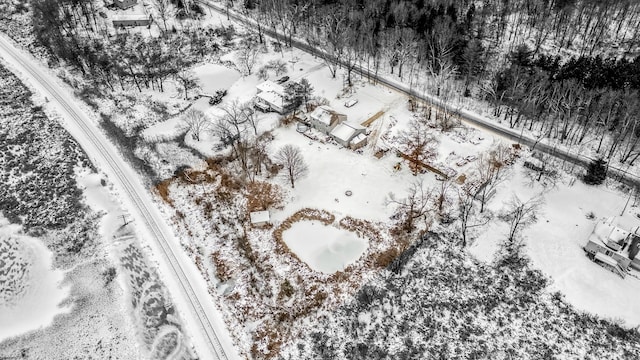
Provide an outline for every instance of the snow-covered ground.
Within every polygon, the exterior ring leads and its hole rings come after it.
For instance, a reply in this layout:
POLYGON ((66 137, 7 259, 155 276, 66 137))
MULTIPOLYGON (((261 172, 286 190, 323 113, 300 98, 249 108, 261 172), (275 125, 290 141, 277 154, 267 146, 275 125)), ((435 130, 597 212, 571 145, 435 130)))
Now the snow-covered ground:
MULTIPOLYGON (((545 200, 538 222, 524 231, 527 242, 526 250, 535 265, 554 280, 550 291, 559 290, 579 309, 589 311, 605 317, 622 318, 630 325, 638 324, 640 320, 629 305, 635 294, 640 293, 636 278, 622 279, 589 261, 581 250, 595 222, 585 217, 592 210, 597 218, 615 215, 620 212, 626 201, 625 195, 615 190, 589 187, 578 181, 570 187, 567 179, 544 194, 545 200)), ((298 181, 283 209, 272 211, 272 220, 278 223, 303 207, 323 209, 340 216, 350 215, 355 217, 377 221, 387 221, 393 210, 386 202, 390 190, 402 198, 406 189, 416 179, 403 165, 400 171, 394 171, 394 165, 402 161, 389 155, 379 159, 372 157, 372 146, 359 153, 344 149, 331 142, 323 142, 326 137, 318 133, 311 133, 321 141, 310 139, 296 132, 294 128, 278 128, 273 114, 265 115, 262 130, 272 130, 275 137, 269 148, 272 154, 283 145, 291 144, 300 148, 309 168, 309 174, 298 181), (352 196, 344 195, 347 190, 352 191, 352 196)), ((326 98, 334 109, 347 115, 350 121, 362 122, 380 110, 386 113, 372 124, 373 135, 369 142, 375 144, 377 136, 385 132, 394 135, 406 128, 412 115, 406 108, 406 99, 393 91, 356 80, 353 94, 343 94, 341 78, 332 79, 320 60, 297 50, 284 51, 284 61, 296 59, 295 66, 289 66, 287 75, 294 80, 306 77, 314 88, 313 95, 326 98), (350 109, 343 105, 347 98, 356 98, 360 101, 350 109)), ((471 174, 476 170, 473 161, 461 167, 454 164, 460 158, 485 152, 501 141, 493 134, 467 128, 458 128, 448 134, 433 130, 437 135, 439 143, 436 161, 457 170, 459 174, 471 174)), ((497 214, 504 208, 504 204, 514 193, 525 199, 541 191, 540 185, 530 186, 531 182, 520 165, 516 165, 513 177, 505 182, 487 208, 497 214)), ((500 241, 507 235, 507 225, 501 221, 491 221, 476 232, 477 238, 470 251, 482 260, 491 261, 500 241)), ((255 94, 255 85, 262 81, 253 75, 239 78, 228 88, 229 92, 222 105, 234 100, 247 101, 255 94)), ((188 144, 212 155, 216 153, 211 145, 216 139, 204 136, 201 142, 188 144)), ((432 174, 419 175, 427 186, 438 186, 432 174)), ((261 62, 283 57, 280 53, 272 52, 261 57, 261 62)), ((226 55, 225 59, 233 61, 233 55, 226 55)), ((282 179, 280 185, 287 187, 286 180, 282 179)), ((209 110, 216 115, 215 107, 209 110)))
POLYGON ((184 318, 188 333, 201 357, 214 352, 208 338, 215 337, 214 330, 220 333, 222 344, 229 358, 237 358, 230 339, 226 338, 224 333, 225 329, 224 323, 210 300, 206 286, 198 275, 186 277, 184 273, 197 273, 195 267, 177 248, 177 242, 170 240, 163 244, 156 242, 158 237, 171 238, 173 234, 163 222, 161 217, 154 208, 136 174, 122 159, 115 148, 98 129, 94 116, 88 108, 77 100, 68 86, 62 84, 30 56, 18 50, 8 41, 0 36, 0 54, 21 79, 36 92, 53 100, 46 106, 51 113, 62 115, 62 125, 74 137, 87 153, 96 166, 101 168, 116 185, 116 190, 126 207, 130 209, 137 209, 132 215, 137 224, 153 224, 153 228, 140 226, 138 230, 148 239, 154 239, 148 242, 155 255, 154 260, 158 261, 161 274, 184 318), (162 246, 168 246, 167 254, 175 253, 176 258, 173 265, 181 268, 183 278, 179 278, 174 267, 170 265, 168 260, 162 256, 162 246), (200 312, 195 308, 189 296, 196 296, 203 300, 196 303, 201 305, 200 312), (206 324, 208 324, 210 333, 203 333, 201 325, 204 317, 207 317, 206 324), (181 280, 190 282, 191 293, 187 294, 181 280))
POLYGON ((0 214, 0 271, 0 325, 0 342, 4 339, 49 326, 57 315, 71 312, 70 304, 62 305, 63 301, 69 296, 69 284, 63 284, 64 272, 58 269, 52 269, 52 252, 39 240, 19 233, 19 226, 11 225, 0 214))
MULTIPOLYGON (((619 221, 631 227, 640 225, 640 220, 637 216, 640 211, 637 207, 632 207, 634 201, 632 198, 624 211, 625 205, 629 199, 630 194, 603 186, 589 186, 578 180, 571 185, 567 177, 547 189, 527 176, 527 169, 516 165, 512 177, 502 185, 495 198, 489 204, 490 211, 501 212, 505 202, 515 193, 524 200, 543 192, 544 202, 539 212, 538 221, 523 231, 526 254, 531 258, 533 266, 543 271, 552 281, 549 291, 559 291, 565 295, 567 301, 578 309, 604 317, 623 321, 625 325, 632 327, 640 325, 640 315, 637 310, 637 299, 640 294, 640 279, 630 276, 623 279, 616 274, 594 263, 587 258, 583 249, 596 223, 603 218, 618 217, 623 214, 619 221), (596 217, 589 219, 591 213, 596 217)), ((471 248, 471 252, 479 258, 488 261, 492 260, 500 241, 506 238, 508 227, 504 222, 492 222, 481 231, 471 248)))
POLYGON ((325 273, 330 274, 342 270, 348 265, 352 263, 360 257, 367 247, 367 241, 346 230, 330 226, 325 225, 317 221, 301 221, 293 224, 291 228, 283 232, 283 239, 290 249, 313 269, 325 273))

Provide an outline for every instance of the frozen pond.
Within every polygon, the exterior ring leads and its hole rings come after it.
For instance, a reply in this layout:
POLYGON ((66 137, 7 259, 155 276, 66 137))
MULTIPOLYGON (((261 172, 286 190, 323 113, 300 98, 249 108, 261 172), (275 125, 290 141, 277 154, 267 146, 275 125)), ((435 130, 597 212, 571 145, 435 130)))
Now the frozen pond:
POLYGON ((0 225, 0 341, 10 337, 18 335, 50 325, 56 315, 70 311, 70 307, 62 307, 58 306, 69 296, 69 287, 60 285, 64 278, 64 272, 57 270, 52 270, 52 253, 37 239, 15 234, 9 229, 0 225))
POLYGON ((314 270, 329 274, 342 270, 348 265, 356 261, 363 253, 367 247, 367 241, 358 237, 353 233, 349 231, 325 225, 318 221, 301 221, 293 224, 291 228, 283 232, 283 240, 287 245, 299 258, 310 266, 314 270))

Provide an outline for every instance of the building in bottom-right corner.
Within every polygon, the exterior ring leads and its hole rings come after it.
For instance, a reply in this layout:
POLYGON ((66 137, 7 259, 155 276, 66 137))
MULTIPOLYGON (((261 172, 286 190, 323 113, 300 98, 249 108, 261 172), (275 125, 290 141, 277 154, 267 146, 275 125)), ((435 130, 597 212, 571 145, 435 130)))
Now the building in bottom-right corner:
POLYGON ((345 147, 349 147, 353 149, 356 149, 366 145, 366 128, 358 124, 353 123, 346 121, 339 124, 330 132, 330 136, 337 142, 341 145, 345 147))
POLYGON ((614 218, 602 220, 595 225, 593 230, 584 249, 590 259, 606 268, 611 270, 624 278, 628 273, 640 271, 640 257, 636 257, 640 251, 640 227, 637 226, 630 230, 625 230, 615 222, 614 218))

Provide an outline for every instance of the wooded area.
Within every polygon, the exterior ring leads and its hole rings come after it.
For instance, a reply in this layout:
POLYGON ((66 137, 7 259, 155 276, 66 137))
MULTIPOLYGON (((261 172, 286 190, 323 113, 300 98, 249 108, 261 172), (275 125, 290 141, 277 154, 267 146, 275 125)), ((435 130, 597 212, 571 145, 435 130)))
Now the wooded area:
MULTIPOLYGON (((254 58, 257 50, 265 41, 264 26, 285 33, 286 46, 295 37, 326 51, 323 59, 333 78, 342 65, 345 75, 345 84, 352 85, 352 72, 358 66, 369 68, 375 75, 384 70, 420 91, 432 93, 446 101, 460 95, 486 101, 493 110, 493 114, 511 127, 528 131, 540 140, 549 138, 580 151, 586 146, 596 149, 599 156, 631 166, 640 156, 640 125, 638 121, 640 78, 640 36, 640 4, 630 0, 603 1, 591 0, 481 0, 477 1, 423 0, 311 0, 245 0, 241 2, 227 1, 225 7, 240 10, 258 22, 256 42, 245 41, 248 50, 254 58)), ((155 23, 160 31, 156 35, 120 30, 115 34, 109 32, 99 14, 96 0, 29 0, 36 40, 50 51, 53 60, 65 61, 108 88, 152 88, 162 91, 165 79, 174 78, 179 83, 188 84, 188 75, 180 72, 205 55, 217 51, 219 39, 230 39, 234 31, 232 27, 207 28, 191 25, 168 28, 165 16, 155 23)), ((197 19, 204 13, 197 3, 175 0, 171 6, 178 13, 161 15, 197 19)), ((153 0, 156 9, 167 9, 166 0, 153 0)), ((27 7, 17 4, 10 11, 26 11, 27 7)))
POLYGON ((295 0, 248 0, 244 2, 245 11, 258 21, 284 33, 289 40, 295 36, 325 50, 329 56, 324 59, 334 78, 339 65, 337 59, 343 60, 348 83, 351 84, 351 73, 356 64, 370 68, 375 75, 381 70, 386 70, 414 88, 422 78, 429 82, 427 90, 446 100, 456 91, 466 96, 488 101, 495 116, 501 117, 510 127, 527 129, 540 139, 551 138, 570 146, 582 146, 590 142, 603 157, 632 165, 640 155, 638 147, 640 131, 637 119, 640 79, 640 58, 638 54, 640 19, 640 4, 632 1, 558 0, 517 1, 495 0, 474 1, 418 0, 407 1, 317 0, 306 2, 295 0))

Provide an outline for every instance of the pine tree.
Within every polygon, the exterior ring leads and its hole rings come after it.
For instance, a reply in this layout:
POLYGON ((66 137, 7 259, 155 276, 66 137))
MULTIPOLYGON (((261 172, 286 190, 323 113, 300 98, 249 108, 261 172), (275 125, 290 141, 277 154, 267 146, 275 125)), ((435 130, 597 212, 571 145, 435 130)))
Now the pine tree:
POLYGON ((607 164, 604 160, 600 158, 595 160, 590 163, 587 169, 587 172, 584 177, 584 183, 591 185, 599 185, 603 183, 606 178, 607 168, 607 164))

